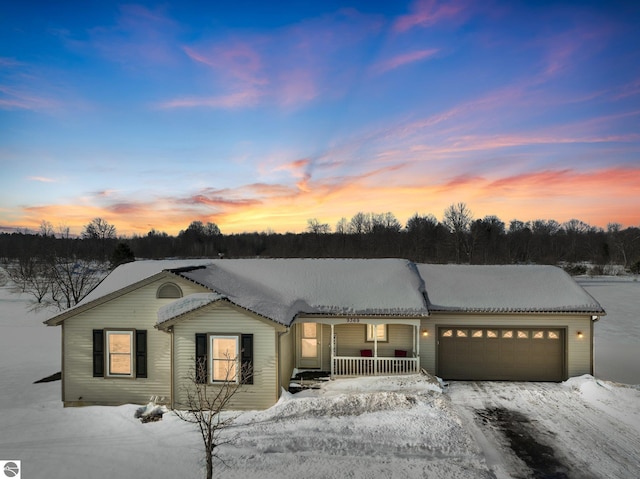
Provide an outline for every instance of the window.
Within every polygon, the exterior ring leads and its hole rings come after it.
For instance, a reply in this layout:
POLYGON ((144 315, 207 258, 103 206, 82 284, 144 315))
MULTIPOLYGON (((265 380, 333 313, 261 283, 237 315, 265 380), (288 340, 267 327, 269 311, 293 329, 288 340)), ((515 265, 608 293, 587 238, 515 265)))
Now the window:
POLYGON ((472 330, 471 338, 483 338, 483 330, 472 330))
POLYGON ((245 384, 253 384, 253 334, 219 334, 195 333, 195 363, 196 381, 200 383, 218 383, 227 381, 245 384))
POLYGON ((456 332, 456 337, 461 337, 465 338, 468 337, 468 332, 467 330, 457 329, 456 332))
POLYGON ((387 328, 387 324, 381 325, 369 325, 369 323, 366 327, 366 342, 373 342, 376 335, 377 337, 377 341, 382 342, 388 342, 387 328))
POLYGON ((529 332, 527 331, 522 330, 518 330, 517 334, 517 338, 520 339, 528 339, 529 336, 529 332))
POLYGON ((487 330, 487 338, 498 338, 498 331, 496 330, 487 330))
POLYGON ((502 330, 501 335, 502 338, 504 339, 508 339, 513 338, 513 331, 509 330, 502 330))
POLYGON ((544 337, 544 331, 534 331, 532 337, 535 339, 543 339, 544 337))
POLYGON ((210 341, 211 361, 209 366, 211 374, 211 382, 237 382, 238 363, 240 359, 239 354, 239 345, 240 339, 238 335, 221 336, 215 335, 210 335, 210 341))
POLYGON ((165 283, 158 288, 156 296, 158 298, 169 298, 174 299, 183 297, 182 291, 179 286, 173 283, 165 283))
POLYGON ((147 378, 147 349, 146 330, 104 330, 93 330, 93 377, 126 378, 147 378))
POLYGON ((107 334, 107 376, 132 376, 133 372, 132 368, 133 360, 133 331, 108 331, 107 334))
POLYGON ((453 335, 453 330, 451 329, 445 329, 447 330, 443 330, 441 334, 442 337, 452 337, 453 335))
POLYGON ((302 323, 301 354, 302 358, 314 358, 318 357, 318 332, 317 323, 302 323))
POLYGON ((557 332, 552 331, 548 331, 548 339, 559 339, 559 333, 557 332))

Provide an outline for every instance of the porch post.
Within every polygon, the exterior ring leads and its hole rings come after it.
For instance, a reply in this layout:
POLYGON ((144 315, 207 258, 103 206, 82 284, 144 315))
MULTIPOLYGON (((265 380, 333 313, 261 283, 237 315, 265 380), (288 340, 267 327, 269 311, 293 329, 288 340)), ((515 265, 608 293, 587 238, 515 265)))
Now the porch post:
MULTIPOLYGON (((416 358, 420 357, 419 353, 420 351, 420 332, 419 327, 421 326, 414 326, 414 337, 416 338, 415 342, 416 346, 415 353, 416 358)), ((416 367, 416 369, 419 369, 419 367, 416 367)), ((417 358, 416 361, 418 360, 417 358)), ((419 362, 418 365, 419 366, 419 362)))
POLYGON ((330 374, 332 378, 334 375, 334 357, 335 353, 334 348, 335 344, 334 331, 334 325, 333 323, 329 326, 331 326, 331 334, 330 339, 331 343, 330 347, 331 355, 330 362, 331 360, 331 372, 330 374))
POLYGON ((374 375, 377 375, 378 369, 378 360, 377 341, 377 329, 378 325, 376 323, 374 326, 374 375))

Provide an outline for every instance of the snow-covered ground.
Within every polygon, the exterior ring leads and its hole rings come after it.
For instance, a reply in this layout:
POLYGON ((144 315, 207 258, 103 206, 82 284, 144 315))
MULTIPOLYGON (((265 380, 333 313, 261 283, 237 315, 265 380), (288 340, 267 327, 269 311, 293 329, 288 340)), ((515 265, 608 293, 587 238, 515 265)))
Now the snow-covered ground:
MULTIPOLYGON (((640 308, 637 282, 599 279, 580 281, 609 313, 596 324, 596 372, 600 380, 589 377, 574 378, 563 384, 483 383, 452 383, 443 393, 426 375, 331 381, 320 391, 285 397, 270 410, 241 413, 227 433, 235 437, 235 446, 223 446, 220 453, 227 465, 216 464, 217 477, 234 478, 308 477, 315 478, 427 477, 457 478, 526 477, 531 468, 511 452, 504 435, 498 434, 498 423, 490 420, 497 410, 520 411, 532 424, 534 439, 552 447, 559 464, 568 471, 567 477, 638 477, 640 441, 640 389, 604 381, 608 379, 640 384, 640 308)), ((41 325, 50 312, 28 312, 28 298, 14 293, 0 280, 0 460, 21 459, 24 478, 200 477, 203 472, 200 437, 194 427, 167 413, 161 422, 142 424, 134 416, 138 406, 62 408, 59 381, 33 385, 34 381, 60 371, 60 329, 41 325)))
POLYGON ((580 277, 577 282, 590 293, 603 307, 608 314, 595 323, 595 343, 594 347, 595 367, 595 375, 600 378, 631 384, 640 384, 640 277, 613 276, 615 277, 580 277))

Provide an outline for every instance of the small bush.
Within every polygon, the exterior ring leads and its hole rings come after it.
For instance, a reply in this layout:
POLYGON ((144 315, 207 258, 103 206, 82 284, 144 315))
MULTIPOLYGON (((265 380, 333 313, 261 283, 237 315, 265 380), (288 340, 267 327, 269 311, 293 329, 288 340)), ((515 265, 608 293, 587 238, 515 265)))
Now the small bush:
POLYGON ((589 276, 599 276, 605 274, 604 271, 605 270, 604 266, 600 265, 595 265, 590 268, 588 272, 589 276))
POLYGON ((633 274, 640 274, 640 260, 638 260, 630 266, 630 272, 633 274))
POLYGON ((572 276, 574 276, 583 275, 587 273, 587 268, 585 265, 581 264, 568 264, 563 267, 566 272, 572 276))

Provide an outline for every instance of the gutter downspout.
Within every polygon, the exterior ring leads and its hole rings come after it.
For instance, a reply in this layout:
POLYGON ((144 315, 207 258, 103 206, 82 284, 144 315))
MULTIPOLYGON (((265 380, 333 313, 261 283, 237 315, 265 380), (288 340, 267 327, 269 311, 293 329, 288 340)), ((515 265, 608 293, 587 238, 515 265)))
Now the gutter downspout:
POLYGON ((170 404, 170 408, 173 409, 175 408, 175 395, 174 372, 175 365, 174 342, 174 329, 171 325, 169 329, 170 337, 170 355, 171 359, 170 374, 170 397, 171 395, 170 404))

